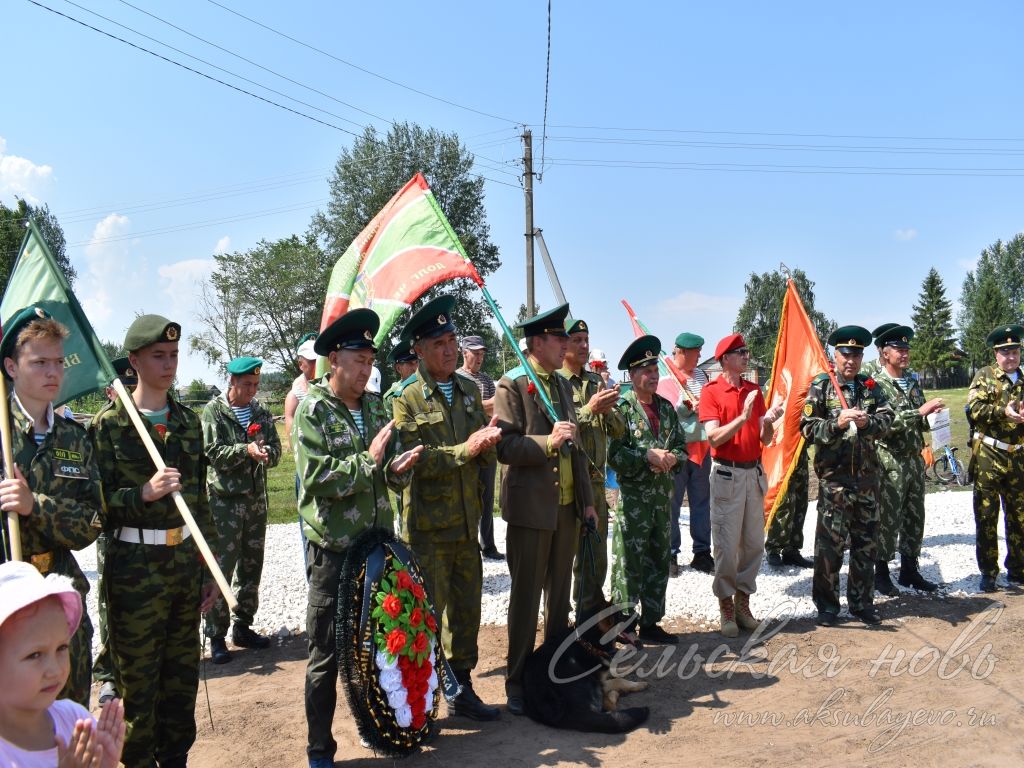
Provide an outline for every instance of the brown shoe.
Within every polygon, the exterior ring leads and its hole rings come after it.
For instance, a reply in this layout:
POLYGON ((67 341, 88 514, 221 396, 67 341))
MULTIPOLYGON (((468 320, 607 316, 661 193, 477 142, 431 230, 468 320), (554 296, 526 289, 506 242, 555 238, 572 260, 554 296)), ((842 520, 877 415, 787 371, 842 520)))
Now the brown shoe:
POLYGON ((738 591, 735 597, 735 618, 739 628, 749 631, 756 629, 760 623, 751 613, 749 605, 749 595, 745 593, 738 591))
POLYGON ((736 620, 736 615, 733 597, 719 598, 720 612, 720 631, 723 636, 733 638, 738 637, 739 629, 736 620))

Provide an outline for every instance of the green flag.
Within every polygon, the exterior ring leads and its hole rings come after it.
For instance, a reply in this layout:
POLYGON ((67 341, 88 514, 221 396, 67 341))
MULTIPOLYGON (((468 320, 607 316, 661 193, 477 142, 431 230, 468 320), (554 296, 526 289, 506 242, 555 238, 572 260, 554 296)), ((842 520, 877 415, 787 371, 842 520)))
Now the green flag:
POLYGON ((108 385, 117 376, 81 307, 34 222, 30 220, 27 232, 0 305, 0 326, 6 326, 11 317, 22 308, 32 305, 39 305, 69 329, 71 335, 64 341, 65 373, 60 392, 53 405, 62 404, 108 385))

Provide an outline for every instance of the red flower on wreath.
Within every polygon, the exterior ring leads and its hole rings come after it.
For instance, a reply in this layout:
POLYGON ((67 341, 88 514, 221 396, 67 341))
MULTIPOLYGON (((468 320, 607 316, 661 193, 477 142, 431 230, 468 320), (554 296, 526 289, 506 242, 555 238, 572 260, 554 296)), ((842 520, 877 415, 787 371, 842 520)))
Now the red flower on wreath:
POLYGON ((410 612, 409 620, 410 628, 414 629, 418 629, 421 625, 423 621, 423 612, 421 608, 417 607, 410 612))
POLYGON ((414 583, 411 588, 412 593, 414 597, 418 600, 424 600, 426 596, 425 592, 421 584, 414 583))
POLYGON ((261 425, 257 423, 253 423, 249 425, 247 430, 247 434, 249 438, 254 438, 258 436, 261 430, 261 425))
POLYGON ((386 644, 388 652, 394 655, 399 655, 405 648, 407 641, 407 636, 404 630, 396 628, 387 635, 386 644))
POLYGON ((875 388, 876 384, 875 380, 869 376, 864 383, 867 389, 871 390, 875 388))
POLYGON ((413 652, 417 654, 424 653, 428 648, 428 638, 425 632, 418 632, 416 635, 412 645, 413 652))
POLYGON ((530 395, 535 395, 537 391, 536 387, 532 380, 527 384, 527 393, 530 395))
POLYGON ((382 604, 383 610, 393 619, 397 618, 402 610, 402 604, 400 599, 394 594, 388 594, 385 598, 382 604))
POLYGON ((403 570, 398 572, 397 577, 396 585, 399 590, 410 590, 413 585, 413 581, 408 572, 403 570))
POLYGON ((428 613, 426 617, 426 625, 428 629, 432 632, 437 633, 437 623, 432 613, 428 613))
POLYGON ((426 723, 426 717, 425 712, 419 711, 414 714, 411 722, 411 726, 415 729, 421 729, 426 723))

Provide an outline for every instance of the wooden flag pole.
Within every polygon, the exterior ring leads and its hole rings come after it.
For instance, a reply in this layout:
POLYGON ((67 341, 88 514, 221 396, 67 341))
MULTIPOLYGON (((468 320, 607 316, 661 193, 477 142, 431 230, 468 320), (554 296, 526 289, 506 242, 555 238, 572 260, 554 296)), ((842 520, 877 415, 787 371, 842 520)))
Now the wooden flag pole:
MULTIPOLYGON (((227 581, 183 497, 179 491, 173 491, 172 497, 178 510, 196 543, 228 606, 232 609, 236 608, 237 602, 227 581)), ((157 470, 166 468, 166 464, 157 449, 142 419, 134 402, 119 378, 114 378, 112 385, 139 434, 157 470)))
MULTIPOLYGON (((3 454, 5 478, 10 479, 15 479, 10 428, 9 402, 8 398, 6 377, 0 373, 0 442, 3 454)), ((14 512, 7 514, 7 521, 12 561, 22 561, 22 551, 20 533, 20 522, 18 513, 14 512)))

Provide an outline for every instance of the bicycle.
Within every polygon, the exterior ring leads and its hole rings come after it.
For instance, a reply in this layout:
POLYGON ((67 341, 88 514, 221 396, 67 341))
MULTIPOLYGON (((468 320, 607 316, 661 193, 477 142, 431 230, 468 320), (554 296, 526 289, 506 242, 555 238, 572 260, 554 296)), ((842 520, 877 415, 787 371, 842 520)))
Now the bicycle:
POLYGON ((956 456, 957 448, 947 445, 942 448, 942 454, 936 457, 931 467, 932 474, 937 481, 945 485, 954 482, 960 486, 968 485, 967 473, 963 464, 956 456))

